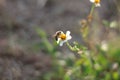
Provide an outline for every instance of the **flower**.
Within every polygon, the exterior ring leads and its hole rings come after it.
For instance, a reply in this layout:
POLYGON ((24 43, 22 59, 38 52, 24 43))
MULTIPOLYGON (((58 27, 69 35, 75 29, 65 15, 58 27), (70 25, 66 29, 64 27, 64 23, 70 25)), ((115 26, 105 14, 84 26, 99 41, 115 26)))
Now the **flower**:
POLYGON ((106 41, 102 41, 101 45, 101 49, 104 51, 108 51, 108 45, 106 41))
POLYGON ((70 31, 66 31, 66 34, 63 33, 63 31, 57 31, 54 37, 55 37, 55 38, 57 42, 57 44, 60 44, 58 45, 63 46, 63 44, 72 38, 70 34, 71 32, 70 31))
POLYGON ((96 8, 97 7, 100 7, 101 6, 100 3, 101 0, 90 0, 90 2, 95 3, 96 8))

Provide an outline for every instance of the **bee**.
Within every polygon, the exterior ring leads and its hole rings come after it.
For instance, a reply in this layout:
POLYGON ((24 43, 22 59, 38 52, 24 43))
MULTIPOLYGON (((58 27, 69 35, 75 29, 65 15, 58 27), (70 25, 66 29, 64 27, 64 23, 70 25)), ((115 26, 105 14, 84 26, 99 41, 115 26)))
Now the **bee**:
POLYGON ((55 39, 58 45, 59 43, 60 46, 64 45, 62 44, 66 42, 72 38, 70 34, 70 31, 67 31, 65 35, 63 32, 64 31, 57 31, 53 36, 55 39))
POLYGON ((62 31, 58 31, 52 36, 54 37, 57 42, 59 37, 63 32, 62 31))

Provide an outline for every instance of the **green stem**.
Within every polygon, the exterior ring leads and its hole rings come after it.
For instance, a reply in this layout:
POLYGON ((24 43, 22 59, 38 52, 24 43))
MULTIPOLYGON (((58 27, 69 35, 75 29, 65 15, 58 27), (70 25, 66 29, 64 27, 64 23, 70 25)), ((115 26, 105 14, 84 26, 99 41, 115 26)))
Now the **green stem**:
POLYGON ((70 45, 68 41, 66 43, 69 48, 69 49, 73 51, 73 47, 70 45))
MULTIPOLYGON (((70 45, 69 42, 66 42, 66 43, 70 50, 74 52, 78 52, 75 48, 70 45)), ((74 55, 78 58, 80 58, 80 55, 78 53, 74 53, 74 55)))
POLYGON ((92 15, 94 11, 95 5, 96 4, 93 4, 91 10, 90 11, 90 15, 92 15))

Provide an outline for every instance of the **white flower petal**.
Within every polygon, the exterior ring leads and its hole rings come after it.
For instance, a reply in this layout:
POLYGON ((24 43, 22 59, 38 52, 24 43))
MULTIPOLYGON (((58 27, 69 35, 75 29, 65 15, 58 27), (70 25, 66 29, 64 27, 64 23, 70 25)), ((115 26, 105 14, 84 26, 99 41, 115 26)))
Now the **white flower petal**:
POLYGON ((68 41, 66 40, 62 40, 64 41, 60 41, 59 45, 62 46, 63 46, 64 43, 68 41))
POLYGON ((61 46, 63 46, 64 42, 62 41, 58 44, 61 46))
POLYGON ((94 5, 97 7, 100 7, 101 5, 99 3, 94 5))
POLYGON ((58 38, 57 43, 58 45, 60 43, 61 39, 62 38, 58 38))
POLYGON ((66 36, 69 36, 71 32, 69 31, 67 31, 66 34, 66 36))
POLYGON ((96 1, 94 0, 90 0, 90 2, 94 3, 96 1))
POLYGON ((72 38, 70 34, 72 32, 68 31, 66 33, 66 40, 70 40, 72 38))
POLYGON ((69 35, 70 36, 67 36, 66 40, 69 40, 73 37, 69 35))

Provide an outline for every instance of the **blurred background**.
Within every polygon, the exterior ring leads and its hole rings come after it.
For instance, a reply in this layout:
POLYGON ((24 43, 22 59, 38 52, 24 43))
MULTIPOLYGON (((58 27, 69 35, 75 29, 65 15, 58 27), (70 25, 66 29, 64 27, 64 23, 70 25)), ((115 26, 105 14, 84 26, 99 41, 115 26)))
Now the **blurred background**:
POLYGON ((86 39, 82 36, 87 33, 81 32, 82 25, 81 27, 81 21, 86 19, 88 17, 92 4, 89 0, 0 0, 0 80, 120 80, 120 57, 119 59, 120 53, 120 0, 101 0, 101 7, 97 7, 94 12, 92 21, 87 31, 88 35, 86 39), (64 44, 64 46, 60 47, 57 45, 53 37, 54 33, 59 30, 65 31, 69 30, 71 31, 72 39, 70 42, 73 46, 72 42, 76 41, 81 45, 85 46, 90 51, 86 51, 86 53, 83 53, 83 56, 79 58, 64 44))

